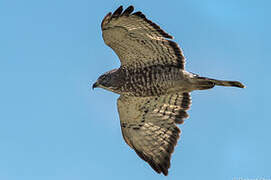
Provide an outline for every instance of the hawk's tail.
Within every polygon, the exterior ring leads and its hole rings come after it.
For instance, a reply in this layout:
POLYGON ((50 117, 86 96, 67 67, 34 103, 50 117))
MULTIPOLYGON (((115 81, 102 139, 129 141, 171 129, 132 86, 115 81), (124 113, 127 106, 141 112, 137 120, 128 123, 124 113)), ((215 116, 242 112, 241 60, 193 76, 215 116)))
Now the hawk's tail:
POLYGON ((245 87, 241 82, 235 81, 231 81, 219 80, 203 77, 199 77, 198 75, 197 80, 197 88, 201 90, 208 89, 209 89, 215 86, 215 85, 222 86, 228 86, 232 87, 245 88, 245 87))

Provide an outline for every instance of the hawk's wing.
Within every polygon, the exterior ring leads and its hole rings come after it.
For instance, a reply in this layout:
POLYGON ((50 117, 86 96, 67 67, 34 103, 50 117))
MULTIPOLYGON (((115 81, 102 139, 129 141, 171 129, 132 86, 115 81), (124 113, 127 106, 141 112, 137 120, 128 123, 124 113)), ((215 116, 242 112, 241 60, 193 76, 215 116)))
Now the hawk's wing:
POLYGON ((179 137, 180 131, 176 124, 176 123, 181 124, 188 115, 186 112, 190 105, 190 97, 189 93, 175 93, 177 94, 166 95, 158 97, 127 97, 122 95, 118 100, 118 110, 120 118, 122 133, 125 140, 128 145, 135 150, 135 151, 143 160, 147 161, 154 170, 158 173, 168 174, 168 169, 170 166, 170 158, 179 137))
POLYGON ((165 32, 157 25, 146 18, 145 15, 140 12, 136 12, 131 14, 134 10, 133 6, 129 6, 123 13, 122 5, 112 14, 111 12, 107 14, 103 20, 101 25, 103 34, 103 38, 106 44, 112 48, 118 56, 122 65, 126 66, 129 65, 143 66, 159 64, 164 65, 170 65, 178 67, 182 69, 184 68, 185 60, 181 50, 176 43, 167 39, 172 39, 173 37, 165 32))

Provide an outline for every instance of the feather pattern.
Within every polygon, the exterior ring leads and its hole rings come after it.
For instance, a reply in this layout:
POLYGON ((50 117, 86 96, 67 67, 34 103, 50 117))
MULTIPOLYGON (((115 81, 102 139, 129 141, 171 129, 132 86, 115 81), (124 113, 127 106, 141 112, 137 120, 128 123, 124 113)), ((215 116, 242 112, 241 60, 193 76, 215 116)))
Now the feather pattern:
POLYGON ((177 94, 166 95, 158 97, 148 97, 142 98, 127 96, 121 96, 118 100, 118 109, 120 118, 123 137, 128 145, 135 150, 135 151, 143 160, 147 161, 154 170, 158 173, 168 174, 168 169, 170 166, 170 158, 179 137, 180 131, 176 124, 176 123, 181 124, 188 115, 186 111, 189 107, 191 103, 189 93, 175 93, 177 94))
POLYGON ((134 9, 133 6, 129 6, 123 13, 122 5, 113 13, 108 13, 103 20, 101 25, 103 33, 103 38, 106 44, 112 48, 118 56, 121 62, 121 66, 132 66, 136 63, 140 63, 145 66, 149 66, 155 64, 165 65, 169 65, 184 69, 185 59, 180 48, 175 42, 171 40, 173 37, 167 33, 154 23, 146 18, 145 15, 138 11, 139 12, 132 13, 134 9))

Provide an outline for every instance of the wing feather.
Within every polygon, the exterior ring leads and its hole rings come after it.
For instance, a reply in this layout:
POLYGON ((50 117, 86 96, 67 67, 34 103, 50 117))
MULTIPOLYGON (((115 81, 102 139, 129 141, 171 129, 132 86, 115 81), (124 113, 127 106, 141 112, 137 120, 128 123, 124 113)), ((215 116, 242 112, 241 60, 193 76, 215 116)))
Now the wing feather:
POLYGON ((179 137, 180 131, 176 124, 183 123, 183 120, 188 117, 187 113, 185 111, 190 107, 190 98, 189 93, 175 93, 177 94, 166 95, 158 97, 131 97, 121 96, 118 100, 118 108, 121 124, 122 133, 126 143, 132 148, 133 148, 139 157, 145 161, 158 173, 168 174, 168 170, 170 166, 170 158, 179 137))
POLYGON ((113 13, 108 13, 103 20, 101 25, 103 33, 103 38, 106 44, 112 48, 118 56, 121 62, 121 66, 134 66, 139 63, 147 66, 159 64, 164 65, 170 65, 178 67, 184 70, 185 59, 180 48, 177 43, 168 39, 173 39, 173 37, 160 28, 158 25, 146 18, 144 14, 140 11, 133 13, 134 7, 130 5, 125 11, 121 6, 113 13))
POLYGON ((123 6, 121 6, 116 10, 115 10, 112 16, 112 18, 118 18, 121 14, 123 10, 123 6))

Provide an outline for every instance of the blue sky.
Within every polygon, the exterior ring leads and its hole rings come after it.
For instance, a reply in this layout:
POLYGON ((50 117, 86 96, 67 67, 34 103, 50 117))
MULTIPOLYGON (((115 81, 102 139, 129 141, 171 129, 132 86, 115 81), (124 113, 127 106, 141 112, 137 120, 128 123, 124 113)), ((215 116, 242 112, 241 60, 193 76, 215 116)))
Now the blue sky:
POLYGON ((119 67, 120 63, 112 50, 104 44, 101 36, 100 23, 102 19, 109 11, 113 11, 120 5, 132 5, 175 37, 175 41, 181 46, 187 59, 186 66, 187 70, 201 75, 220 79, 239 80, 246 85, 247 89, 216 87, 207 91, 192 92, 193 105, 189 111, 190 117, 181 127, 182 134, 174 153, 168 179, 212 179, 229 180, 236 177, 247 178, 271 178, 270 109, 270 45, 271 17, 270 8, 271 2, 267 0, 214 0, 136 1, 80 0, 76 1, 66 0, 57 0, 37 1, 1 0, 0 5, 0 84, 0 180, 48 180, 63 180, 116 179, 120 180, 147 179, 167 179, 163 176, 157 174, 126 145, 122 138, 116 104, 117 95, 101 89, 91 90, 91 84, 104 72, 119 67))

